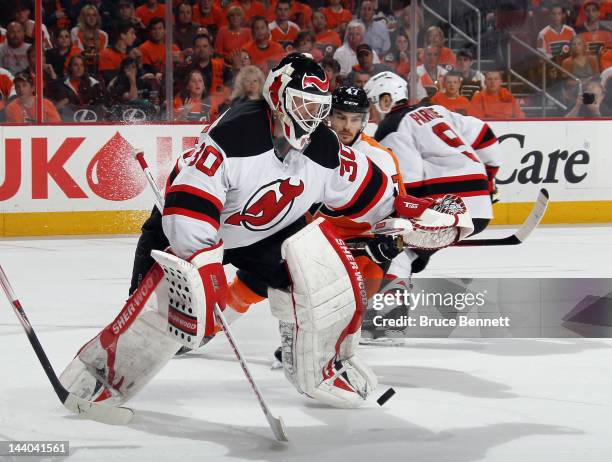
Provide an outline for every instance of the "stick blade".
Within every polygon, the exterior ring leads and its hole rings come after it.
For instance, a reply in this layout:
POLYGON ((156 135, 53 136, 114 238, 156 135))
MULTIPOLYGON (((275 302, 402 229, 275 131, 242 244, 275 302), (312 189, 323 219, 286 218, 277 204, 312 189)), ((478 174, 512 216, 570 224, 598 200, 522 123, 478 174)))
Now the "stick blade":
POLYGON ((539 193, 533 208, 528 218, 515 234, 516 238, 523 243, 538 225, 542 219, 547 209, 549 198, 549 194, 546 189, 542 188, 539 193))
POLYGON ((102 404, 89 401, 80 398, 70 393, 67 398, 63 403, 65 407, 76 414, 95 421, 111 425, 125 425, 129 423, 134 416, 134 410, 124 407, 112 407, 102 404))
POLYGON ((285 426, 281 416, 277 418, 269 414, 266 416, 270 426, 277 441, 282 442, 288 442, 288 439, 285 426))

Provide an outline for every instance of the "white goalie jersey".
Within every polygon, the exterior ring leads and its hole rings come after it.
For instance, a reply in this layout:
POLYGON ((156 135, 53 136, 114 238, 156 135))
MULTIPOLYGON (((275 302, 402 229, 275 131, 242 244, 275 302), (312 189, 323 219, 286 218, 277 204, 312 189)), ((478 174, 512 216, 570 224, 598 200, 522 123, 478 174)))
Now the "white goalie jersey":
POLYGON ((396 107, 383 121, 374 136, 382 145, 391 149, 398 158, 401 172, 407 193, 419 197, 440 197, 446 194, 454 194, 463 197, 472 218, 492 218, 490 194, 492 188, 490 180, 495 176, 501 160, 501 150, 494 134, 486 123, 474 117, 460 115, 440 106, 417 107, 405 105, 396 107))
POLYGON ((292 150, 281 160, 275 153, 271 137, 271 115, 264 101, 242 104, 236 111, 231 109, 202 133, 197 148, 182 159, 183 168, 175 170, 169 179, 163 214, 163 227, 173 249, 179 256, 186 257, 198 250, 213 245, 222 239, 226 250, 247 246, 274 234, 301 218, 313 203, 322 203, 328 208, 353 220, 373 224, 393 212, 394 189, 392 180, 363 154, 341 144, 334 133, 321 124, 311 136, 311 142, 302 153, 292 150), (236 127, 242 127, 242 133, 236 133, 236 127))

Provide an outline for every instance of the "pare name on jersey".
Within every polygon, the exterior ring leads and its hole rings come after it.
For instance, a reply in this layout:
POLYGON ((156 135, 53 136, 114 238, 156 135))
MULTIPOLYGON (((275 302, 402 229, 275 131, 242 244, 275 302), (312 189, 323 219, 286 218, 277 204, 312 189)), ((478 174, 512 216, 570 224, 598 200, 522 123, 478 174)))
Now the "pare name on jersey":
POLYGON ((454 318, 431 317, 426 315, 414 316, 405 315, 394 318, 385 318, 383 315, 373 316, 373 324, 377 327, 510 327, 510 318, 507 316, 502 316, 490 318, 478 318, 468 315, 460 315, 454 318))

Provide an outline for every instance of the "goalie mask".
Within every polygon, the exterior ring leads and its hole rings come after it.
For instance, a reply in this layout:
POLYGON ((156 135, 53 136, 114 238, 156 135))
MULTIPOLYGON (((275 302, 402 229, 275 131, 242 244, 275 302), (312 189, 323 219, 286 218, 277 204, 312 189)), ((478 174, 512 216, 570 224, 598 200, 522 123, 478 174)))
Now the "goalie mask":
POLYGON ((408 90, 406 80, 394 73, 389 71, 385 71, 375 75, 365 84, 364 88, 370 101, 377 109, 382 114, 386 114, 390 112, 391 108, 401 101, 408 99, 408 90), (380 107, 381 96, 386 94, 390 95, 391 103, 388 107, 380 107))
POLYGON ((369 112, 370 104, 365 91, 361 88, 349 86, 338 87, 333 93, 332 98, 332 106, 331 115, 329 119, 332 130, 337 133, 344 145, 351 146, 365 128, 369 119, 369 112))
POLYGON ((277 66, 270 71, 264 84, 263 95, 266 101, 279 118, 282 125, 283 135, 293 148, 301 150, 306 147, 310 136, 321 122, 329 113, 331 106, 331 96, 329 92, 329 81, 324 71, 308 54, 292 53, 281 60, 277 66))

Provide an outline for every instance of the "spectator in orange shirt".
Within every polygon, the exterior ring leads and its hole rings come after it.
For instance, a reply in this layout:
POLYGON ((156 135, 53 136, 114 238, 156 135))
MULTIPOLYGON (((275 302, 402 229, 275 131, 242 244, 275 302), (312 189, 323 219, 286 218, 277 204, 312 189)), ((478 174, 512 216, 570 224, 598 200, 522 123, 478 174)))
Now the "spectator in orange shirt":
POLYGON ((193 7, 193 22, 202 26, 204 26, 212 32, 216 32, 227 23, 226 16, 220 6, 214 4, 212 0, 197 0, 196 4, 193 7))
MULTIPOLYGON (((313 12, 311 7, 297 0, 292 0, 291 5, 290 20, 296 23, 301 29, 310 27, 312 20, 312 16, 313 12)), ((269 4, 266 14, 266 17, 270 23, 275 19, 275 11, 277 0, 272 0, 269 4)))
MULTIPOLYGON (((598 2, 599 10, 599 20, 606 20, 609 15, 612 15, 612 2, 609 0, 603 0, 600 2, 598 2)), ((594 1, 592 0, 585 0, 579 10, 575 23, 576 27, 582 27, 587 20, 586 13, 586 7, 594 1)))
POLYGON ((183 91, 174 98, 175 121, 188 121, 211 122, 217 118, 218 114, 218 108, 220 101, 212 97, 207 96, 204 80, 202 73, 196 69, 192 69, 188 74, 186 78, 183 91))
POLYGON ((444 46, 445 38, 442 29, 436 26, 430 26, 425 33, 425 45, 426 47, 431 45, 439 48, 440 52, 439 65, 444 66, 448 70, 455 68, 457 64, 456 56, 450 48, 444 46))
POLYGON ((275 13, 275 20, 268 25, 271 33, 271 38, 282 45, 286 49, 295 39, 300 29, 298 25, 289 20, 291 9, 291 0, 280 0, 276 2, 275 13))
MULTIPOLYGON (((166 54, 165 39, 165 24, 162 18, 157 17, 150 20, 149 27, 150 39, 140 45, 139 49, 142 54, 142 63, 145 71, 155 74, 157 79, 161 82, 161 74, 165 67, 166 54)), ((181 61, 181 54, 179 48, 173 43, 172 50, 172 59, 175 63, 181 61)))
POLYGON ((249 28, 242 27, 244 14, 242 9, 235 5, 228 8, 227 15, 228 25, 220 28, 215 40, 215 50, 217 54, 224 57, 229 61, 229 57, 235 50, 240 49, 245 45, 252 40, 251 32, 249 28))
POLYGON ((612 31, 601 24, 599 20, 600 12, 600 7, 598 2, 594 0, 586 0, 583 5, 585 13, 586 20, 583 26, 576 29, 576 33, 581 35, 585 42, 588 53, 599 54, 605 49, 612 47, 612 31))
POLYGON ((343 7, 340 0, 329 0, 329 7, 321 9, 327 18, 327 23, 328 27, 336 32, 341 36, 343 36, 345 31, 346 26, 352 19, 352 13, 343 7))
POLYGON ((249 54, 251 58, 252 64, 258 66, 266 75, 270 69, 279 62, 286 53, 283 47, 276 42, 270 39, 270 32, 267 21, 264 17, 257 16, 252 19, 252 25, 251 29, 253 38, 244 48, 249 54))
POLYGON ((460 72, 454 70, 447 73, 444 80, 444 92, 437 92, 431 99, 431 103, 443 106, 450 110, 467 116, 470 111, 470 101, 459 94, 461 86, 462 78, 460 72))
POLYGON ((327 23, 327 19, 325 15, 322 11, 314 11, 312 15, 312 28, 315 35, 315 46, 320 49, 323 54, 328 57, 332 57, 336 49, 342 45, 342 42, 338 33, 328 28, 327 23))
POLYGON ((146 2, 140 6, 136 8, 135 13, 138 18, 140 18, 145 27, 149 27, 151 20, 156 17, 163 18, 165 17, 165 5, 158 3, 158 0, 146 0, 146 2))
POLYGON ((240 6, 244 13, 243 26, 247 27, 252 21, 252 17, 259 16, 266 17, 266 9, 262 2, 255 0, 238 0, 231 3, 226 7, 226 11, 232 6, 240 6))
POLYGON ((116 36, 115 42, 112 48, 105 48, 100 54, 99 67, 99 71, 102 75, 105 82, 110 82, 117 74, 122 62, 128 55, 128 51, 133 45, 136 39, 136 35, 134 27, 131 23, 126 22, 121 24, 113 31, 116 36))
POLYGON ((565 55, 569 54, 569 43, 575 34, 574 29, 565 24, 565 12, 562 6, 556 5, 550 9, 550 23, 539 32, 537 40, 537 48, 551 58, 561 58, 565 55))
POLYGON ((600 57, 600 69, 602 72, 606 69, 612 67, 612 49, 608 49, 603 52, 600 57))
MULTIPOLYGON (((14 79, 14 84, 17 97, 10 102, 6 108, 6 114, 7 122, 12 123, 32 123, 36 121, 36 113, 33 81, 28 73, 23 72, 16 75, 14 79)), ((43 101, 43 109, 42 121, 46 123, 55 123, 62 122, 59 114, 52 102, 45 98, 43 101)))
POLYGON ((471 102, 471 115, 482 119, 489 118, 496 118, 513 119, 524 118, 524 114, 520 107, 518 102, 508 90, 502 87, 502 79, 500 71, 490 71, 485 74, 485 90, 475 93, 471 102))

